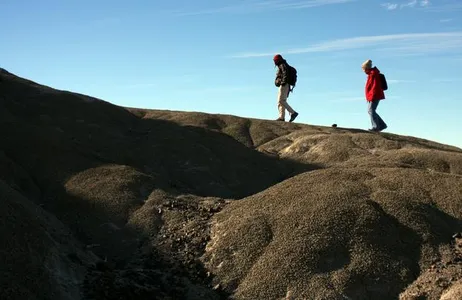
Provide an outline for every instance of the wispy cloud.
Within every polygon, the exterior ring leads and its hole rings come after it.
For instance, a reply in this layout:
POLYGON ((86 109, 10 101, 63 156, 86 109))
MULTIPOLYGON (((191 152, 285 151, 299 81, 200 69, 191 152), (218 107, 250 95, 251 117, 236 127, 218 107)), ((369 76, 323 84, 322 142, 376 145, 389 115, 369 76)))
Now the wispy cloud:
POLYGON ((434 2, 430 5, 426 7, 425 8, 426 11, 431 12, 453 12, 462 10, 462 2, 459 0, 439 0, 441 1, 434 2))
POLYGON ((462 2, 459 0, 441 0, 437 1, 423 0, 409 0, 405 1, 401 0, 402 1, 397 1, 382 3, 381 6, 388 10, 405 9, 412 9, 410 8, 419 9, 428 12, 451 12, 458 11, 462 10, 462 2))
POLYGON ((452 19, 441 19, 440 22, 443 23, 447 23, 452 21, 452 19))
POLYGON ((392 10, 410 8, 422 8, 429 7, 432 3, 428 0, 409 0, 411 1, 401 2, 400 3, 396 2, 391 3, 389 2, 381 4, 381 6, 388 10, 392 10))
POLYGON ((405 3, 400 4, 400 8, 409 8, 422 7, 426 7, 430 5, 430 1, 426 0, 419 1, 415 0, 412 0, 405 3))
POLYGON ((394 3, 384 3, 380 5, 382 6, 388 10, 396 10, 399 6, 398 4, 394 3))
POLYGON ((387 83, 389 84, 393 84, 410 83, 414 83, 418 81, 414 80, 409 80, 393 79, 387 79, 387 83))
POLYGON ((265 1, 259 0, 248 0, 246 1, 240 1, 239 3, 235 4, 194 11, 178 11, 173 14, 177 16, 188 16, 209 14, 230 13, 238 14, 247 13, 255 13, 265 11, 284 10, 305 9, 328 5, 350 3, 358 0, 269 0, 265 1))
POLYGON ((422 54, 440 52, 460 51, 462 48, 462 31, 458 32, 422 33, 413 33, 356 37, 326 41, 315 44, 302 48, 296 48, 267 52, 247 52, 231 55, 232 58, 240 58, 263 57, 271 56, 278 52, 285 54, 298 54, 322 52, 330 52, 366 48, 373 50, 392 51, 396 54, 398 52, 410 54, 422 54))
POLYGON ((420 1, 420 6, 427 7, 431 4, 429 0, 422 0, 424 1, 420 1))

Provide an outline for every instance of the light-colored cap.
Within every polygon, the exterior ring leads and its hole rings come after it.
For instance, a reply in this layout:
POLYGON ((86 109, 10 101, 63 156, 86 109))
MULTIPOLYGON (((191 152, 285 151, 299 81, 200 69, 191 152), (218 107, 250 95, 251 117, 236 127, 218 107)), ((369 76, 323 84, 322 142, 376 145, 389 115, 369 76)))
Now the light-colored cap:
POLYGON ((364 70, 371 69, 372 67, 372 61, 369 59, 365 61, 362 65, 362 69, 364 70))

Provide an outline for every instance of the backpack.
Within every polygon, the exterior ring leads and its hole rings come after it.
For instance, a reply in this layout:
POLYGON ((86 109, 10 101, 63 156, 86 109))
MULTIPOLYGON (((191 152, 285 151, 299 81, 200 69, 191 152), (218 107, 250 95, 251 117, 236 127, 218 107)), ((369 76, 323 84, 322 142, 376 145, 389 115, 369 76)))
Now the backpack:
POLYGON ((386 79, 384 74, 380 73, 379 76, 380 74, 380 78, 382 90, 384 90, 384 91, 388 89, 388 87, 386 79))
POLYGON ((295 86, 297 81, 297 70, 293 67, 287 64, 288 68, 287 67, 288 72, 287 77, 287 83, 292 86, 295 86))

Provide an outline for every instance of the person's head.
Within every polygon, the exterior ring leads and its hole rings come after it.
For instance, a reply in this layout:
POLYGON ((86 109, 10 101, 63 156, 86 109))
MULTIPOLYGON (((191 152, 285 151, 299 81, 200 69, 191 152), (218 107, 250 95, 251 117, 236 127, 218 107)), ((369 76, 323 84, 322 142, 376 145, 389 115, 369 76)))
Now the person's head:
POLYGON ((276 54, 273 58, 274 63, 275 65, 279 65, 284 59, 283 58, 280 54, 276 54))
POLYGON ((367 73, 372 67, 372 61, 369 59, 367 60, 362 64, 362 68, 365 73, 367 73))

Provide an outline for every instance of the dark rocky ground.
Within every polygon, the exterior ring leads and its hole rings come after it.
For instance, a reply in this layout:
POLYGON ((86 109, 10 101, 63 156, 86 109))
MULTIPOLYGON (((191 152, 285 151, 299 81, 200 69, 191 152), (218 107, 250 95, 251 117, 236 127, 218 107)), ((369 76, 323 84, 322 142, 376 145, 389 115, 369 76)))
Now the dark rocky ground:
POLYGON ((356 129, 322 127, 199 113, 135 109, 119 107, 99 99, 46 87, 16 76, 0 68, 0 237, 0 299, 405 299, 459 299, 462 292, 461 239, 457 233, 462 232, 462 150, 425 140, 386 133, 371 133, 356 129))

